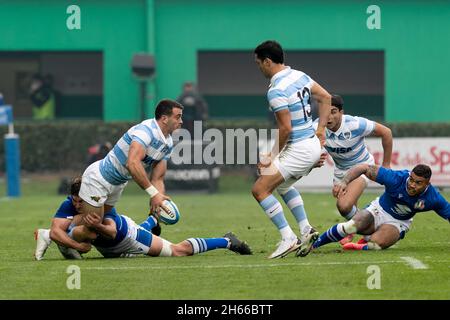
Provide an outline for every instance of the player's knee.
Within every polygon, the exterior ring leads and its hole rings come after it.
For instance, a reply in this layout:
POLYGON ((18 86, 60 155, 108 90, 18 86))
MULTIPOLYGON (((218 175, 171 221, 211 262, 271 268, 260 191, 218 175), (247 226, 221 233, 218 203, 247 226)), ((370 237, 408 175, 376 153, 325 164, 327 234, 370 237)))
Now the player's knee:
POLYGON ((172 251, 172 256, 185 256, 192 255, 192 248, 189 246, 188 248, 183 242, 173 245, 171 245, 172 251))
POLYGON ((251 191, 253 196, 256 200, 260 200, 261 195, 262 193, 262 189, 259 185, 255 184, 255 186, 254 184, 251 191))
POLYGON ((352 218, 352 219, 355 223, 358 233, 365 232, 362 234, 366 234, 367 231, 370 230, 371 226, 373 222, 373 219, 370 213, 369 214, 365 214, 363 209, 363 211, 358 211, 352 218))
POLYGON ((337 204, 337 208, 338 210, 342 216, 346 216, 349 212, 351 212, 353 208, 353 204, 349 203, 345 201, 340 201, 338 200, 337 204))

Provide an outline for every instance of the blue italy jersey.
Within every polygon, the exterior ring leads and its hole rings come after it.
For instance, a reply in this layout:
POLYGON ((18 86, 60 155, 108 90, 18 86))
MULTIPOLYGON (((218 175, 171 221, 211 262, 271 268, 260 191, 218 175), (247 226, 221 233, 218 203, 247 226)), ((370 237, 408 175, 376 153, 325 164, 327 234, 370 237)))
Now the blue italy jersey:
POLYGON ((309 76, 302 72, 286 67, 285 69, 275 74, 271 79, 271 83, 267 95, 271 111, 275 113, 285 110, 289 110, 291 117, 291 121, 292 131, 289 138, 288 143, 300 141, 315 136, 315 131, 312 125, 311 110, 311 88, 314 82, 309 76))
POLYGON ((114 221, 116 225, 116 231, 117 231, 115 239, 107 239, 102 236, 99 233, 98 237, 91 243, 95 246, 106 248, 114 247, 124 239, 128 231, 128 227, 127 222, 124 217, 116 212, 114 208, 111 211, 104 215, 104 219, 110 219, 114 221))
POLYGON ((154 162, 162 160, 168 160, 173 149, 173 141, 171 136, 165 137, 155 119, 149 119, 131 128, 121 137, 113 148, 102 161, 101 159, 99 166, 100 172, 104 179, 113 185, 120 185, 132 179, 126 167, 130 145, 134 141, 138 142, 144 147, 146 154, 142 161, 143 167, 148 167, 154 162))
POLYGON ((417 196, 410 196, 407 191, 407 182, 410 172, 407 170, 396 171, 380 167, 376 180, 379 183, 385 186, 385 191, 380 198, 379 202, 382 208, 389 214, 395 218, 401 220, 406 220, 410 219, 418 212, 423 212, 433 210, 442 217, 450 221, 450 205, 443 197, 435 187, 431 185, 421 194, 417 196))
MULTIPOLYGON (((72 196, 68 196, 66 200, 62 202, 56 213, 55 212, 54 218, 60 218, 73 220, 74 216, 78 214, 79 214, 76 209, 72 202, 72 196)), ((116 210, 114 207, 107 213, 113 215, 117 215, 116 210)))
POLYGON ((74 216, 78 214, 75 207, 72 202, 72 196, 68 196, 66 200, 61 204, 54 216, 54 218, 59 218, 68 219, 72 220, 74 216))

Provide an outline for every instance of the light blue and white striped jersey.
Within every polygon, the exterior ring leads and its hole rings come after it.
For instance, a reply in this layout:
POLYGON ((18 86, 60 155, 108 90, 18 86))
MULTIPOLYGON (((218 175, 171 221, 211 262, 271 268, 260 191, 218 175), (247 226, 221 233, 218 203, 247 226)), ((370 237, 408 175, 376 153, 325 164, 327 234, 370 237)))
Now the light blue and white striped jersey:
POLYGON ((267 95, 271 111, 275 113, 286 109, 290 110, 292 130, 288 142, 289 143, 300 141, 314 136, 315 131, 312 125, 311 110, 311 87, 314 82, 308 75, 300 71, 292 69, 288 67, 275 74, 271 79, 271 83, 267 95))
MULTIPOLYGON (((326 139, 325 148, 332 158, 337 168, 341 170, 346 170, 355 165, 368 162, 372 157, 365 144, 365 137, 371 134, 375 127, 375 123, 372 121, 365 118, 347 115, 343 115, 340 128, 335 133, 327 128, 326 129, 326 139)), ((314 128, 317 129, 318 123, 318 118, 314 122, 314 128)))
POLYGON ((146 155, 142 162, 145 168, 156 161, 169 160, 173 147, 173 141, 171 136, 165 137, 155 119, 148 119, 130 128, 118 141, 114 147, 100 163, 99 167, 101 174, 105 180, 114 185, 120 185, 132 179, 126 167, 130 145, 134 141, 139 142, 145 149, 146 155))

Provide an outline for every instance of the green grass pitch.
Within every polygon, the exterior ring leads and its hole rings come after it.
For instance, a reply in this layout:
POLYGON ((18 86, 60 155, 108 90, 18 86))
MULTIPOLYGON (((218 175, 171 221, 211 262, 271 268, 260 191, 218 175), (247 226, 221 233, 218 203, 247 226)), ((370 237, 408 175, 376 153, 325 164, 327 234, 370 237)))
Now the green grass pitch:
MULTIPOLYGON (((374 252, 343 252, 337 243, 326 246, 304 258, 296 258, 294 254, 280 260, 270 260, 266 258, 275 248, 280 236, 251 195, 251 181, 240 177, 222 177, 219 194, 169 194, 181 210, 181 219, 177 225, 163 226, 162 237, 176 243, 190 237, 218 237, 231 230, 250 244, 254 252, 254 256, 240 256, 226 250, 217 250, 190 257, 166 258, 141 257, 125 259, 103 259, 94 248, 82 261, 63 260, 54 243, 50 247, 43 261, 33 261, 35 243, 33 235, 34 228, 48 227, 53 214, 64 198, 56 194, 57 181, 23 181, 23 197, 15 200, 0 198, 0 275, 0 299, 286 299, 290 300, 309 299, 450 299, 450 224, 432 212, 418 214, 407 237, 389 250, 374 252), (68 278, 67 267, 74 264, 80 267, 81 273, 81 289, 68 290, 66 283, 68 278), (368 267, 376 265, 380 270, 380 289, 368 289, 367 282, 372 273, 368 273, 368 267), (405 261, 405 257, 415 258, 425 265, 422 269, 416 269, 405 261)), ((318 194, 305 191, 303 195, 310 222, 322 232, 341 220, 337 214, 335 202, 330 193, 318 194)), ((132 182, 127 188, 117 206, 118 211, 131 217, 139 223, 146 218, 149 198, 132 182)), ((378 193, 369 193, 362 196, 360 206, 369 203, 378 193)), ((285 209, 289 223, 295 228, 294 217, 285 209)), ((0 186, 0 194, 5 195, 4 182, 0 186)), ((443 193, 448 200, 450 193, 443 193)))

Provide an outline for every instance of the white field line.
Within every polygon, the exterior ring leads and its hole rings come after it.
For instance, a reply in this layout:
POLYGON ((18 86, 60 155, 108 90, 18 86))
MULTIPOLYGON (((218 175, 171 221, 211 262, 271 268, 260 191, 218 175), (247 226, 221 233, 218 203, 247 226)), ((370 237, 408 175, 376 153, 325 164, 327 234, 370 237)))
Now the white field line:
MULTIPOLYGON (((249 264, 211 265, 170 266, 164 265, 155 266, 155 265, 142 266, 98 267, 89 267, 79 266, 83 269, 88 270, 148 270, 181 269, 212 269, 235 268, 273 268, 291 266, 321 266, 344 265, 366 265, 389 264, 406 264, 410 266, 412 265, 402 258, 404 260, 364 261, 331 262, 309 262, 303 263, 301 262, 285 263, 257 264, 249 264)), ((39 261, 24 265, 18 265, 16 264, 8 266, 0 266, 0 270, 11 269, 32 269, 36 268, 35 263, 39 264, 39 261)), ((439 263, 450 264, 450 260, 432 260, 433 263, 439 263)), ((118 258, 117 260, 122 260, 127 258, 118 258)), ((83 259, 78 262, 83 263, 83 259)), ((153 259, 151 258, 142 258, 147 259, 153 259)))
MULTIPOLYGON (((404 264, 406 261, 392 260, 387 260, 385 261, 375 261, 331 262, 326 262, 294 263, 260 264, 249 264, 241 265, 243 264, 223 265, 203 265, 181 266, 134 266, 112 267, 81 267, 82 269, 89 270, 149 270, 172 269, 212 269, 235 268, 271 268, 275 267, 298 266, 316 266, 339 265, 366 265, 389 264, 404 264)), ((441 261, 432 261, 435 263, 449 263, 450 261, 446 260, 441 261)), ((411 265, 408 261, 408 265, 411 265)))
POLYGON ((428 266, 424 264, 424 263, 419 260, 412 257, 399 257, 403 260, 414 269, 428 269, 428 266))

